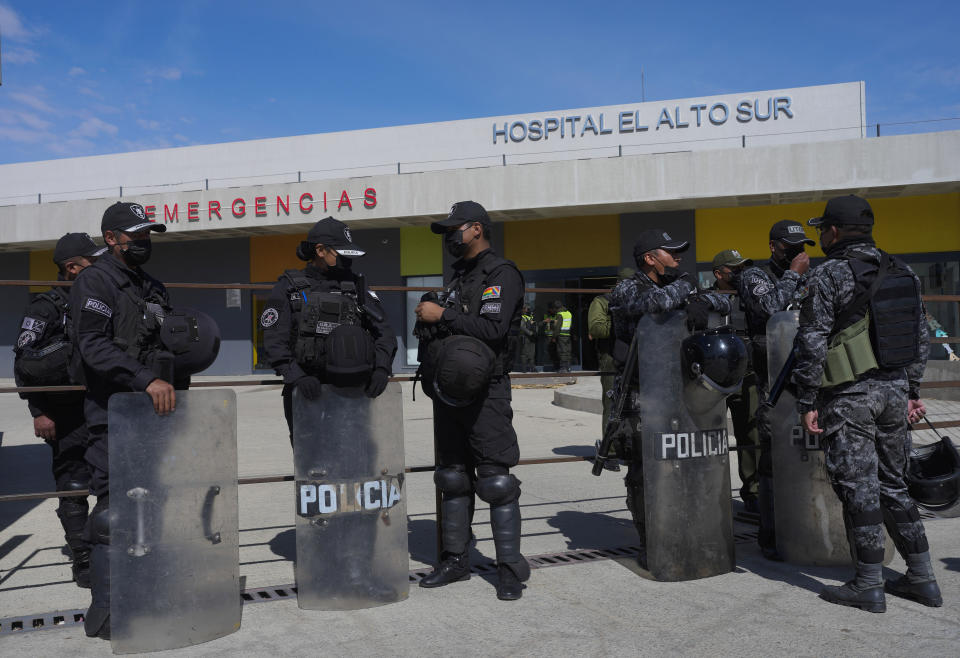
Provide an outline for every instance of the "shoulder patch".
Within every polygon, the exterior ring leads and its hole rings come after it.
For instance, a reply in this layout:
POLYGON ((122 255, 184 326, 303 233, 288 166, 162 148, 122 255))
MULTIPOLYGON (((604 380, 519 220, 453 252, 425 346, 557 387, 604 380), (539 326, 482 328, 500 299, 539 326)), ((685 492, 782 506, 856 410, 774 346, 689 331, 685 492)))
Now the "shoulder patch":
POLYGON ((480 314, 499 314, 501 311, 501 302, 486 302, 480 309, 480 314))
POLYGON ((762 296, 767 294, 771 292, 772 290, 771 286, 765 282, 759 282, 752 290, 752 294, 755 296, 762 296))
POLYGON ((82 311, 91 311, 102 315, 106 317, 112 317, 112 309, 105 303, 100 300, 93 298, 86 298, 82 311))
POLYGON ((502 286, 490 286, 485 289, 482 294, 481 300, 501 298, 501 294, 502 286))
POLYGON ((19 335, 17 342, 17 348, 23 348, 35 342, 38 338, 38 334, 33 331, 29 330, 25 330, 19 335))
POLYGON ((21 328, 25 330, 30 330, 38 333, 42 333, 47 325, 45 321, 40 320, 30 317, 24 317, 21 328))
POLYGON ((279 313, 274 307, 269 307, 263 311, 260 317, 260 327, 267 328, 274 325, 279 319, 279 313))

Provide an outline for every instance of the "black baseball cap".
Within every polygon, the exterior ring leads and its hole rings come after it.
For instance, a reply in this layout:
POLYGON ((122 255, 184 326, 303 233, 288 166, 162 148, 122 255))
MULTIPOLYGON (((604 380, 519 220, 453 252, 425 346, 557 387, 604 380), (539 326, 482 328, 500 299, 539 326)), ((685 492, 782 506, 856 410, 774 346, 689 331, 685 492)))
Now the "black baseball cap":
POLYGON ((345 223, 328 216, 318 221, 309 231, 307 237, 307 242, 314 244, 322 244, 334 250, 339 254, 348 257, 359 257, 365 255, 365 251, 353 243, 351 231, 345 223))
POLYGON ((634 255, 635 259, 650 251, 657 249, 663 249, 672 252, 680 253, 686 251, 690 246, 689 242, 674 239, 663 229, 656 228, 646 230, 641 234, 634 247, 634 255))
POLYGON ((106 209, 103 215, 101 225, 101 231, 120 231, 130 233, 135 233, 147 229, 158 232, 165 232, 168 228, 163 224, 158 224, 149 220, 142 205, 128 202, 117 202, 106 209))
POLYGON ((832 198, 828 201, 822 216, 809 219, 807 223, 811 226, 849 225, 872 226, 874 222, 874 215, 870 204, 864 199, 855 195, 846 195, 832 198))
POLYGON ((437 234, 443 234, 448 228, 462 226, 463 224, 477 222, 489 226, 493 225, 484 207, 478 203, 469 200, 455 203, 451 206, 450 213, 446 219, 431 223, 431 230, 437 234))
POLYGON ((107 251, 107 247, 103 247, 96 245, 89 235, 85 233, 67 233, 58 240, 54 249, 53 258, 54 263, 60 265, 71 258, 78 257, 83 257, 87 258, 100 256, 107 251))
POLYGON ((791 220, 781 220, 774 224, 770 230, 769 237, 770 241, 778 241, 793 245, 801 244, 816 245, 815 241, 807 237, 801 223, 791 220))

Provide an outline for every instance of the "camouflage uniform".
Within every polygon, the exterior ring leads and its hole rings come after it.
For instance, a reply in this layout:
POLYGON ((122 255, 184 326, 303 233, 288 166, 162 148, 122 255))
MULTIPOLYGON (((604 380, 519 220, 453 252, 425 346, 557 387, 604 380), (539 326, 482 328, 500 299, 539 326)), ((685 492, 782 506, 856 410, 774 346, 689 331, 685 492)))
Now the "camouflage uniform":
MULTIPOLYGON (((766 324, 770 317, 783 310, 806 293, 806 277, 780 266, 773 258, 761 266, 747 268, 743 273, 738 285, 740 307, 744 314, 752 351, 752 361, 757 383, 757 393, 759 400, 766 400, 769 392, 767 361, 766 324)), ((760 451, 757 463, 757 471, 760 482, 760 506, 761 518, 758 542, 762 548, 775 549, 775 533, 773 516, 772 479, 771 429, 768 415, 769 407, 759 403, 756 414, 756 420, 760 451)))
MULTIPOLYGON (((732 311, 729 296, 716 293, 700 292, 691 280, 684 277, 661 287, 641 271, 633 277, 619 282, 610 294, 609 310, 612 316, 614 329, 618 341, 631 342, 639 320, 645 313, 660 313, 684 308, 693 295, 708 302, 712 310, 722 315, 727 315, 732 311)), ((629 450, 617 453, 625 457, 627 452, 633 455, 625 479, 627 491, 627 505, 631 512, 642 540, 646 536, 642 526, 643 512, 643 493, 641 449, 629 450)), ((624 416, 637 415, 637 410, 632 402, 636 397, 636 391, 632 388, 624 408, 624 416)), ((639 432, 630 436, 630 442, 639 441, 639 432)), ((614 391, 620 390, 621 380, 617 376, 614 391)), ((631 422, 629 427, 639 427, 639 423, 631 422)), ((622 368, 622 364, 617 364, 618 368, 622 368)))
POLYGON ((884 551, 884 523, 902 556, 928 552, 928 544, 918 511, 908 493, 904 478, 911 446, 907 416, 907 399, 919 399, 918 389, 929 351, 927 329, 921 321, 917 339, 920 349, 920 359, 904 369, 872 369, 855 381, 828 389, 820 389, 826 353, 836 318, 855 299, 855 276, 844 255, 866 257, 873 262, 879 262, 880 252, 870 241, 864 239, 830 247, 831 258, 810 274, 810 294, 803 303, 796 343, 797 357, 792 379, 797 388, 797 407, 801 414, 817 408, 826 454, 826 465, 834 488, 841 501, 857 559, 862 563, 876 564, 882 562, 884 551))

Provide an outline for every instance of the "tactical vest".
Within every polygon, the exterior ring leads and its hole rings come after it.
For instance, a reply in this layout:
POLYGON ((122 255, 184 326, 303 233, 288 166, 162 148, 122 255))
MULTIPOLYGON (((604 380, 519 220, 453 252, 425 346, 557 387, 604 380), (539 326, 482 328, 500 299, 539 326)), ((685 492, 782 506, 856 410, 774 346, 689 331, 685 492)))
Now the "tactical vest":
POLYGON ((564 336, 569 336, 572 323, 572 313, 567 310, 561 310, 556 317, 561 318, 561 323, 559 327, 559 335, 564 336))
POLYGON ((47 386, 66 385, 71 383, 69 370, 74 350, 69 338, 67 316, 69 303, 66 295, 60 289, 54 288, 36 295, 35 300, 42 300, 53 305, 60 320, 58 325, 49 327, 46 339, 40 343, 21 348, 18 352, 15 362, 15 373, 24 386, 47 386))
POLYGON ((286 270, 283 275, 290 283, 287 292, 294 318, 291 327, 294 357, 303 370, 315 376, 324 374, 327 354, 327 337, 339 325, 361 326, 361 316, 357 301, 357 290, 354 282, 310 279, 302 270, 286 270), (318 290, 321 283, 334 287, 318 290))
MULTIPOLYGON (((474 266, 480 271, 471 271, 465 275, 470 278, 469 285, 464 285, 463 276, 459 276, 452 281, 446 290, 447 305, 454 304, 459 305, 463 312, 479 317, 482 304, 482 297, 490 277, 502 267, 510 267, 517 271, 523 281, 522 274, 513 262, 497 256, 488 256, 474 266)), ((508 334, 498 345, 485 341, 497 355, 497 365, 494 371, 495 375, 509 373, 513 366, 512 359, 514 350, 510 349, 510 342, 518 339, 520 331, 521 312, 518 307, 512 317, 508 334)))
POLYGON ((521 315, 521 323, 522 333, 528 340, 532 340, 535 336, 534 317, 531 315, 521 315))
POLYGON ((854 381, 870 370, 898 370, 917 361, 920 357, 920 346, 917 339, 922 320, 922 302, 916 281, 908 267, 900 260, 881 251, 881 263, 849 250, 839 257, 848 263, 855 277, 853 300, 838 318, 828 342, 828 349, 821 386, 830 387, 854 381))
POLYGON ((116 285, 120 294, 116 296, 116 307, 112 312, 113 335, 114 344, 141 363, 150 366, 155 355, 164 349, 160 337, 160 329, 169 307, 168 300, 159 288, 153 286, 145 299, 135 288, 129 277, 111 267, 104 267, 99 270, 106 273, 116 285))
POLYGON ((544 317, 545 322, 544 324, 543 335, 547 337, 552 337, 554 334, 554 329, 556 322, 557 315, 549 315, 549 316, 545 314, 544 317))

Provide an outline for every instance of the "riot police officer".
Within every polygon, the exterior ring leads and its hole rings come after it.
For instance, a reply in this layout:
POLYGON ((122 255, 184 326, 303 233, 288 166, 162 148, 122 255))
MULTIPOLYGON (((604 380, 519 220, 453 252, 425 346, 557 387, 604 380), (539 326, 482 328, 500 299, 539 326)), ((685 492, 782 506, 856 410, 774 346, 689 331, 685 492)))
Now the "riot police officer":
MULTIPOLYGON (((731 282, 737 287, 741 308, 744 312, 752 350, 752 364, 757 377, 757 387, 760 400, 768 398, 768 379, 766 329, 767 322, 773 314, 787 309, 791 304, 799 301, 805 292, 804 278, 809 266, 809 257, 805 252, 805 245, 815 245, 814 241, 806 237, 803 227, 798 221, 782 220, 774 224, 769 233, 770 260, 760 266, 747 268, 738 276, 734 273, 731 282)), ((761 404, 756 412, 760 446, 760 455, 758 459, 760 528, 758 534, 758 544, 765 558, 777 561, 782 559, 776 548, 774 512, 772 455, 770 447, 771 435, 767 406, 761 404)))
MULTIPOLYGON (((34 296, 27 308, 20 324, 20 331, 15 348, 14 374, 17 386, 55 386, 81 383, 71 378, 69 370, 74 351, 69 339, 69 291, 60 285, 34 296)), ((83 411, 84 397, 82 392, 21 393, 21 398, 26 399, 33 419, 35 434, 50 446, 52 453, 52 469, 57 491, 88 491, 90 479, 90 468, 84 459, 87 440, 87 430, 83 411)), ((71 555, 74 581, 81 587, 90 587, 90 545, 83 536, 89 508, 86 497, 61 497, 57 511, 71 555)), ((53 259, 58 268, 58 281, 73 281, 82 270, 93 263, 107 248, 97 246, 86 233, 66 233, 56 244, 53 259)))
POLYGON ((433 397, 434 428, 437 457, 436 485, 442 493, 442 562, 420 582, 420 587, 437 587, 470 578, 468 548, 474 493, 489 504, 498 568, 497 596, 502 600, 518 600, 531 569, 520 551, 521 524, 519 500, 521 482, 508 470, 519 461, 519 450, 512 422, 510 365, 507 361, 509 336, 519 328, 525 280, 514 264, 496 255, 490 245, 491 220, 483 207, 471 200, 454 203, 448 217, 431 225, 433 232, 443 234, 445 248, 455 258, 454 277, 437 303, 423 300, 415 309, 420 325, 434 328, 433 337, 421 352, 429 373, 424 389, 433 397))
POLYGON ((117 202, 104 212, 100 228, 109 252, 78 274, 71 291, 70 302, 74 346, 79 352, 83 375, 87 388, 84 409, 90 438, 85 458, 91 468, 90 490, 98 499, 87 525, 87 537, 91 544, 91 579, 92 601, 85 617, 85 631, 88 636, 109 639, 110 593, 108 546, 110 539, 107 404, 112 393, 127 391, 146 391, 152 399, 155 412, 162 415, 173 412, 176 402, 174 386, 157 375, 153 369, 159 365, 158 355, 162 349, 160 330, 162 318, 170 308, 166 287, 140 268, 151 256, 151 232, 165 232, 166 226, 148 221, 143 207, 138 203, 117 202))
MULTIPOLYGON (((759 511, 757 500, 759 484, 757 468, 759 441, 756 416, 759 405, 759 398, 756 372, 752 369, 745 375, 740 392, 727 398, 727 406, 730 412, 738 449, 737 453, 738 469, 742 484, 740 491, 741 499, 747 512, 755 513, 759 511)), ((741 271, 752 266, 754 261, 742 257, 739 251, 730 249, 717 253, 712 262, 713 272, 716 280, 711 289, 737 293, 737 287, 733 282, 743 275, 741 271)), ((749 344, 744 314, 736 305, 729 320, 739 335, 749 344)))
POLYGON ((384 392, 392 371, 392 361, 397 348, 395 337, 376 294, 365 290, 365 280, 352 269, 353 259, 366 254, 353 241, 347 224, 327 216, 315 224, 297 250, 298 257, 309 264, 302 270, 287 270, 280 276, 260 317, 265 352, 269 363, 284 380, 282 393, 284 410, 292 444, 293 437, 292 391, 295 386, 308 401, 320 396, 321 383, 344 383, 357 373, 365 387, 367 395, 374 398, 384 392), (360 332, 352 338, 363 341, 363 333, 374 340, 372 364, 362 358, 356 363, 350 362, 357 357, 329 347, 327 338, 335 332, 349 337, 348 332, 360 332), (308 303, 309 293, 317 293, 314 303, 308 303))
MULTIPOLYGON (((678 269, 682 253, 690 247, 689 242, 673 239, 664 229, 650 229, 643 232, 634 246, 634 257, 637 267, 636 276, 619 282, 611 292, 609 308, 613 318, 613 326, 618 344, 614 349, 618 359, 617 367, 621 373, 615 387, 627 386, 634 392, 637 383, 621 381, 623 368, 622 358, 628 351, 626 346, 633 340, 637 324, 644 315, 684 309, 687 314, 689 327, 693 329, 705 329, 710 311, 725 315, 731 312, 730 302, 726 295, 699 291, 691 275, 678 269)), ((631 459, 625 482, 627 490, 627 504, 643 541, 644 535, 643 484, 639 445, 624 446, 623 456, 631 459)), ((632 433, 630 442, 639 441, 640 433, 632 433)), ((639 409, 627 409, 626 415, 636 415, 639 409)), ((641 373, 641 376, 656 376, 657 373, 641 373)))
POLYGON ((885 526, 908 567, 905 576, 886 584, 886 592, 934 607, 942 606, 942 598, 934 576, 924 527, 905 481, 910 442, 908 421, 916 421, 926 412, 918 393, 929 350, 919 279, 905 263, 876 247, 872 237, 874 214, 867 200, 850 195, 830 199, 822 216, 808 220, 817 229, 828 260, 811 273, 809 294, 803 302, 795 345, 796 361, 792 379, 797 388, 797 404, 805 431, 820 435, 825 446, 827 470, 842 505, 857 572, 852 580, 840 586, 825 586, 820 597, 834 603, 882 613, 886 608, 882 570, 885 526))

